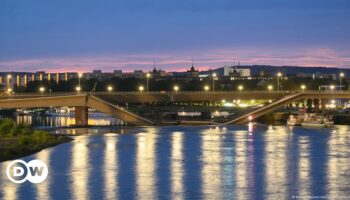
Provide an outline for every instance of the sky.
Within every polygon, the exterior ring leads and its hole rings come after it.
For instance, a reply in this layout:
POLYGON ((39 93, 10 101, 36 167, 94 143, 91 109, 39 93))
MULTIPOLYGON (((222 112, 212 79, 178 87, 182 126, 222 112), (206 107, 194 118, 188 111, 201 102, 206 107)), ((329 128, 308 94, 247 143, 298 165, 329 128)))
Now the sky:
POLYGON ((235 64, 239 62, 243 65, 288 65, 337 67, 350 68, 350 0, 344 0, 153 0, 0 0, 0 71, 33 71, 44 70, 49 72, 66 71, 91 71, 92 69, 132 71, 136 69, 149 70, 156 64, 157 68, 172 71, 181 71, 190 67, 193 58, 195 66, 203 70, 235 64))

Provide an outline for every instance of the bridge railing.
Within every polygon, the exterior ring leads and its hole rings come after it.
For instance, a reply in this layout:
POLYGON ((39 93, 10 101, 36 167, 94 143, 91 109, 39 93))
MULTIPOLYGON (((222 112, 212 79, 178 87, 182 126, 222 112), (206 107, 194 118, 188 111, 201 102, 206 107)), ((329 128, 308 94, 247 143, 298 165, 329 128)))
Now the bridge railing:
MULTIPOLYGON (((318 90, 293 90, 275 91, 257 90, 252 91, 177 91, 179 92, 173 91, 151 91, 147 92, 143 91, 144 92, 128 91, 110 91, 112 92, 104 91, 100 91, 94 92, 91 94, 98 95, 158 95, 167 94, 171 95, 190 94, 206 94, 210 95, 217 94, 282 94, 286 95, 301 92, 299 93, 318 94, 350 94, 350 91, 340 91, 318 90)), ((4 94, 0 96, 6 97, 9 96, 64 96, 81 95, 85 95, 90 94, 90 92, 46 92, 42 93, 36 92, 38 93, 18 93, 4 94)))

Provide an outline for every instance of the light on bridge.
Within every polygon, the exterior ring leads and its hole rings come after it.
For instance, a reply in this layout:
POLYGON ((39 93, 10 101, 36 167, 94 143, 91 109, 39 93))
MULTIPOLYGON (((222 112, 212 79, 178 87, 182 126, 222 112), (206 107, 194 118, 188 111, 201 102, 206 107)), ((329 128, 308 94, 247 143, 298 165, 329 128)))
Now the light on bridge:
POLYGON ((44 87, 40 87, 39 90, 41 93, 45 92, 45 88, 44 87))
POLYGON ((173 88, 174 91, 177 92, 179 91, 179 86, 175 85, 173 88))
POLYGON ((13 91, 12 88, 8 88, 7 91, 8 95, 9 94, 13 91))
POLYGON ((245 88, 241 85, 239 85, 238 88, 239 91, 241 91, 245 88))
POLYGON ((113 87, 112 86, 108 86, 107 89, 108 93, 109 92, 113 91, 113 87))
POLYGON ((302 86, 301 84, 301 89, 304 91, 306 88, 307 87, 303 84, 302 86))
POLYGON ((206 92, 210 90, 208 89, 210 89, 208 85, 206 85, 205 84, 204 89, 206 92))
POLYGON ((79 86, 77 86, 76 89, 77 92, 80 92, 81 91, 81 87, 79 86))
POLYGON ((139 86, 139 91, 142 92, 144 91, 144 87, 143 86, 139 86))
POLYGON ((268 85, 267 89, 270 91, 274 90, 273 89, 273 86, 272 85, 268 85))
POLYGON ((252 121, 253 119, 252 115, 251 117, 250 115, 248 118, 249 121, 252 121))

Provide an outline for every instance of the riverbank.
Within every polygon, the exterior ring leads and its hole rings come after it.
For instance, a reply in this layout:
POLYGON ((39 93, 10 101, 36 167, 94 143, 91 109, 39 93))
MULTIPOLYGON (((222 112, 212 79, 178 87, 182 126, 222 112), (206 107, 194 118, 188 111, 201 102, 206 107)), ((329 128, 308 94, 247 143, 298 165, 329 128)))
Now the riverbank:
POLYGON ((26 126, 18 125, 12 120, 8 119, 0 120, 0 162, 8 160, 11 160, 30 155, 34 153, 38 152, 46 148, 52 147, 73 140, 69 137, 58 135, 53 135, 45 131, 41 130, 33 130, 26 126))

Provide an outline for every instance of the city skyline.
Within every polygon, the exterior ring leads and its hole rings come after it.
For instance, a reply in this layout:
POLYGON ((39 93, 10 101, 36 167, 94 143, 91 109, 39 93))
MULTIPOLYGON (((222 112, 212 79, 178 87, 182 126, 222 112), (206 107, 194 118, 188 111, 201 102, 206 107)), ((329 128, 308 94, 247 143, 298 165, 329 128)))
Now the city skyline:
POLYGON ((94 69, 101 69, 105 71, 134 69, 146 70, 156 62, 157 67, 169 71, 183 71, 189 67, 193 58, 197 67, 202 70, 229 65, 239 61, 245 65, 288 65, 337 67, 346 68, 350 67, 350 46, 346 36, 350 34, 350 2, 344 0, 309 2, 299 0, 281 2, 274 0, 261 2, 256 0, 242 1, 223 1, 219 2, 203 1, 178 1, 174 2, 152 1, 83 1, 62 1, 55 3, 40 0, 35 2, 17 1, 1 1, 0 6, 0 25, 2 29, 0 36, 0 65, 1 71, 8 69, 18 71, 54 71, 58 68, 63 71, 90 71, 94 69))

